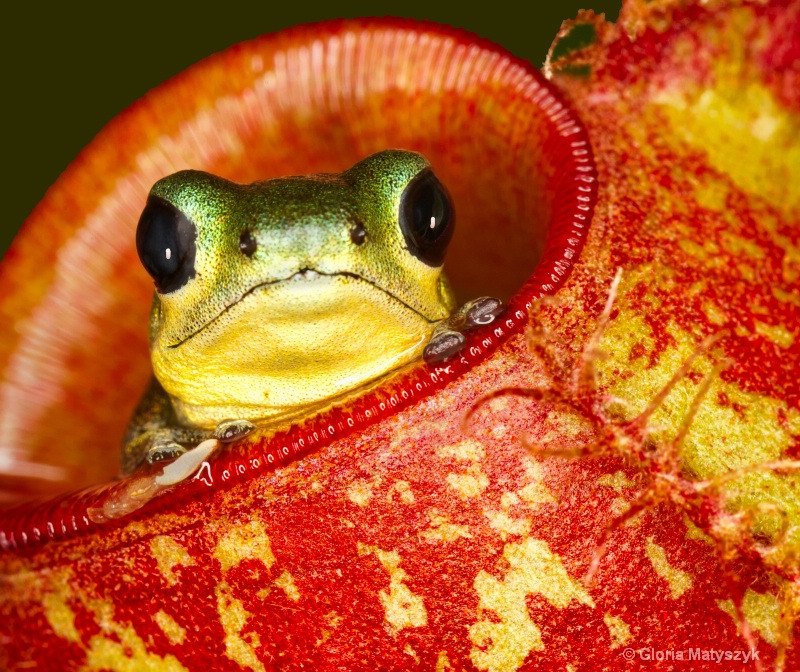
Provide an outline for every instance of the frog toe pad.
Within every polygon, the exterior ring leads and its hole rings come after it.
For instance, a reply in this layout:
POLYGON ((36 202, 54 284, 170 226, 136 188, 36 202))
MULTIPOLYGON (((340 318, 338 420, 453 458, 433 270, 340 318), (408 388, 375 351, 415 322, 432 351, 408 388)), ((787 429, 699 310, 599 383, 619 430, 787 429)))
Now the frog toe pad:
POLYGON ((216 427, 213 433, 213 437, 223 443, 229 443, 239 439, 249 434, 255 429, 255 425, 248 421, 239 419, 241 420, 231 420, 220 422, 216 427))
POLYGON ((493 322, 506 308, 505 304, 499 299, 492 297, 481 297, 468 302, 448 318, 439 323, 433 333, 430 342, 423 351, 424 361, 429 364, 436 364, 452 358, 460 353, 467 341, 462 332, 468 332, 493 322))
POLYGON ((465 306, 466 310, 464 329, 469 330, 491 323, 505 310, 505 304, 499 299, 492 297, 482 297, 470 302, 465 306))
POLYGON ((146 461, 151 464, 174 459, 185 453, 187 449, 183 446, 173 441, 163 440, 154 443, 147 453, 146 461))
POLYGON ((458 354, 463 348, 465 341, 464 335, 456 331, 446 330, 448 331, 437 331, 423 351, 423 357, 426 363, 431 364, 442 362, 458 354))

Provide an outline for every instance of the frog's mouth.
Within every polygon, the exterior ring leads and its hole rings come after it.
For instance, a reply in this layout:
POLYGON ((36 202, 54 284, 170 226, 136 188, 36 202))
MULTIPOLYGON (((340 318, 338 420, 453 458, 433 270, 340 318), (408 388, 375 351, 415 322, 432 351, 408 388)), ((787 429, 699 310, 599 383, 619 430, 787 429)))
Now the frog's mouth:
POLYGON ((350 278, 367 284, 381 292, 406 309, 414 313, 429 324, 433 324, 440 321, 443 317, 433 318, 429 317, 413 306, 372 280, 356 273, 344 271, 327 273, 308 268, 304 268, 285 278, 268 281, 254 285, 225 307, 206 323, 179 341, 166 347, 170 349, 178 348, 213 325, 228 312, 233 309, 248 297, 259 290, 264 288, 298 281, 313 282, 322 278, 350 278))

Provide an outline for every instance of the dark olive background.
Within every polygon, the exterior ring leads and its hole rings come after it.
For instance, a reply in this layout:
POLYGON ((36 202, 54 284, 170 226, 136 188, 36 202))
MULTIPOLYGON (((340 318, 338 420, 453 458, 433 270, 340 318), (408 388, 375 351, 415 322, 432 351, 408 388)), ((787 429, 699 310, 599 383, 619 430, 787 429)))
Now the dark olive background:
POLYGON ((229 0, 216 6, 184 3, 167 6, 144 2, 104 3, 99 10, 63 3, 55 8, 37 3, 15 6, 14 19, 7 12, 0 43, 5 68, 0 116, 3 132, 2 160, 4 164, 3 212, 0 218, 0 253, 4 253, 19 226, 47 189, 86 143, 116 114, 153 87, 197 61, 232 44, 296 24, 340 17, 388 15, 432 20, 463 28, 500 44, 539 67, 563 19, 574 18, 579 8, 590 8, 616 21, 621 0, 564 0, 541 7, 531 4, 521 10, 509 1, 491 0, 480 5, 443 7, 429 0, 386 3, 346 0, 317 5, 306 2, 242 2, 229 0))

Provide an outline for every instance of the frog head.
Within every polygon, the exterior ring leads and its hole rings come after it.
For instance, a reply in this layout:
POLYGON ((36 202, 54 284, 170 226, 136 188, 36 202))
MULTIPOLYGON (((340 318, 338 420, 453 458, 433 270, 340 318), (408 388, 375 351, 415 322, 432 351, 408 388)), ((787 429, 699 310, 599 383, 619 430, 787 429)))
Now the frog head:
POLYGON ((453 209, 446 191, 423 156, 413 152, 390 150, 370 156, 343 173, 282 178, 242 185, 199 171, 182 171, 158 181, 152 189, 137 230, 137 250, 156 287, 149 333, 154 374, 171 398, 180 423, 208 428, 227 418, 290 419, 316 411, 349 394, 364 389, 419 358, 434 329, 455 308, 455 299, 441 268, 454 226, 453 209))

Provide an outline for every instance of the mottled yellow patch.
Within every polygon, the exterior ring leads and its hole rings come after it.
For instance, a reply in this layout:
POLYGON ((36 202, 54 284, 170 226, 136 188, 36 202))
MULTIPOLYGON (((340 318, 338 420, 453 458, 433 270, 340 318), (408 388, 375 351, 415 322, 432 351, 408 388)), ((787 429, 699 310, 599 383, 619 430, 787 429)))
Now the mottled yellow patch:
POLYGON ((604 622, 608 629, 611 640, 611 650, 615 649, 625 645, 631 640, 632 636, 628 624, 623 620, 608 613, 606 613, 603 618, 604 622))
POLYGON ((399 501, 405 504, 413 504, 415 500, 414 495, 409 483, 403 480, 395 482, 387 494, 387 500, 390 502, 394 501, 395 495, 398 495, 399 501))
POLYGON ((730 231, 722 231, 721 236, 722 244, 725 249, 733 255, 739 257, 742 253, 755 259, 763 259, 765 256, 765 251, 753 240, 742 236, 736 235, 730 231))
POLYGON ((534 508, 541 504, 556 502, 556 499, 544 485, 540 483, 532 482, 520 489, 518 492, 519 497, 523 500, 530 506, 534 508))
POLYGON ((789 284, 793 284, 800 280, 800 247, 790 243, 787 238, 783 238, 780 234, 773 232, 774 237, 780 239, 780 242, 784 244, 785 253, 782 262, 782 276, 785 283, 789 284))
MULTIPOLYGON (((637 371, 645 368, 644 358, 631 358, 631 352, 634 346, 639 346, 645 352, 651 352, 655 346, 651 328, 640 315, 626 309, 625 301, 621 299, 616 303, 620 312, 618 318, 610 323, 604 333, 600 349, 609 356, 599 359, 595 364, 600 375, 609 379, 603 382, 621 382, 614 373, 624 363, 625 370, 632 369, 637 371), (614 359, 614 365, 609 364, 610 359, 614 359)), ((622 275, 617 295, 623 297, 640 283, 658 272, 647 264, 622 275)), ((622 414, 631 415, 628 397, 617 397, 624 402, 622 414)))
POLYGON ((412 658, 418 667, 420 660, 419 656, 411 645, 410 643, 406 643, 403 650, 405 654, 412 658))
POLYGON ((575 414, 564 413, 559 410, 553 410, 548 413, 546 422, 547 430, 535 440, 535 445, 545 448, 549 448, 563 446, 566 439, 574 439, 592 429, 591 425, 589 421, 575 414))
POLYGON ((774 297, 778 300, 785 303, 789 303, 794 305, 800 307, 800 294, 797 290, 791 291, 787 291, 778 286, 773 286, 771 289, 774 297))
POLYGON ((494 412, 498 412, 504 410, 508 407, 508 398, 504 397, 496 397, 488 401, 487 405, 489 409, 494 412))
POLYGON ((367 506, 373 495, 373 491, 378 483, 374 480, 361 479, 357 479, 347 488, 347 498, 353 503, 362 508, 367 506))
POLYGON ((701 244, 687 237, 680 237, 678 243, 682 250, 687 254, 703 261, 713 257, 715 258, 719 256, 719 246, 710 240, 705 241, 701 244))
POLYGON ((446 477, 446 481, 452 490, 457 492, 461 499, 466 499, 478 496, 485 490, 489 483, 488 477, 481 471, 478 463, 485 457, 485 450, 482 444, 474 439, 466 439, 455 443, 442 446, 436 449, 436 453, 441 459, 465 461, 470 463, 465 472, 461 473, 449 473, 446 477))
POLYGON ((438 447, 435 452, 440 458, 461 460, 475 462, 482 460, 485 456, 485 450, 482 444, 474 439, 466 439, 457 443, 438 447))
POLYGON ((565 608, 573 599, 592 608, 595 604, 583 587, 568 576, 559 558, 551 552, 544 541, 527 539, 519 543, 505 545, 504 556, 511 567, 502 582, 482 569, 475 578, 474 587, 480 598, 477 612, 478 620, 469 630, 470 638, 474 645, 470 654, 473 664, 479 669, 494 672, 513 672, 519 668, 531 650, 544 650, 540 630, 531 620, 526 601, 527 595, 534 593, 541 594, 556 608, 565 608))
POLYGON ((683 519, 687 530, 685 535, 687 539, 694 540, 700 540, 710 545, 714 544, 714 540, 701 529, 693 523, 693 521, 684 512, 683 519))
POLYGON ((450 542, 454 541, 459 538, 472 538, 467 526, 450 523, 448 519, 434 510, 428 512, 428 516, 430 520, 430 528, 420 532, 419 535, 422 538, 439 541, 450 542))
POLYGON ((437 657, 435 672, 447 672, 454 669, 450 662, 446 651, 440 651, 437 657))
POLYGON ((517 519, 511 518, 505 511, 487 511, 483 513, 487 518, 491 527, 499 532, 501 538, 504 542, 509 535, 516 536, 526 536, 530 533, 531 523, 528 519, 517 519))
POLYGON ((215 593, 217 600, 217 610, 225 636, 225 656, 244 668, 250 667, 254 672, 265 672, 265 667, 258 657, 255 650, 258 646, 258 640, 253 636, 257 633, 244 633, 249 639, 245 639, 242 633, 251 614, 246 611, 241 601, 233 597, 230 586, 225 582, 220 582, 215 589, 215 593))
POLYGON ((610 487, 614 489, 617 493, 621 493, 623 488, 631 488, 636 484, 626 477, 625 473, 621 471, 618 471, 613 474, 605 474, 596 479, 599 485, 610 487))
POLYGON ((330 611, 323 616, 327 624, 334 629, 338 628, 342 621, 343 621, 343 617, 334 611, 330 611))
POLYGON ((162 631, 167 637, 171 644, 176 645, 183 645, 186 634, 186 630, 181 626, 168 614, 164 610, 160 610, 153 615, 153 619, 162 631))
POLYGON ((270 542, 263 525, 260 521, 254 519, 245 524, 233 527, 220 538, 214 551, 214 555, 220 562, 224 572, 246 559, 256 559, 262 561, 268 569, 275 563, 275 558, 271 550, 270 542))
POLYGON ((772 325, 756 320, 755 323, 755 329, 758 334, 763 336, 782 348, 787 349, 793 345, 795 338, 793 333, 784 326, 779 324, 772 325))
POLYGON ((545 485, 543 481, 544 473, 540 462, 532 458, 525 460, 525 468, 526 474, 530 481, 528 484, 517 491, 517 495, 531 507, 535 508, 542 504, 556 502, 555 498, 545 485))
POLYGON ((654 543, 652 539, 648 539, 645 546, 646 553, 656 573, 668 583, 673 599, 677 599, 692 587, 692 576, 686 572, 671 566, 667 559, 664 548, 654 543))
POLYGON ((171 654, 162 657, 147 651, 145 644, 132 627, 115 625, 113 631, 119 641, 113 640, 101 635, 94 636, 90 641, 85 664, 85 669, 89 670, 121 672, 138 672, 142 670, 151 670, 155 672, 184 672, 188 670, 171 654))
POLYGON ((790 434, 796 436, 800 436, 800 410, 793 408, 789 408, 786 414, 788 427, 790 434))
POLYGON ((498 423, 493 426, 490 431, 491 436, 496 439, 502 439, 506 435, 508 431, 508 427, 502 423, 498 423))
POLYGON ((132 626, 119 624, 115 621, 114 604, 108 601, 96 599, 81 591, 73 593, 70 582, 71 571, 55 571, 50 577, 50 585, 54 592, 44 594, 42 599, 45 615, 55 634, 82 647, 86 653, 86 661, 82 669, 88 671, 135 672, 146 669, 156 672, 183 672, 186 668, 172 655, 161 656, 148 652, 146 644, 132 626), (89 610, 101 632, 90 639, 85 647, 75 625, 75 615, 68 603, 74 596, 89 610))
POLYGON ((389 626, 396 632, 408 627, 421 627, 427 624, 427 613, 422 598, 412 592, 404 582, 407 577, 406 573, 399 567, 401 560, 400 555, 395 551, 385 551, 376 547, 359 544, 358 551, 360 555, 374 554, 389 575, 390 581, 389 590, 380 590, 379 597, 385 611, 385 619, 389 626))
POLYGON ((193 565, 194 561, 186 549, 170 536, 162 535, 153 537, 150 541, 150 548, 151 552, 155 558, 160 572, 170 585, 175 585, 178 581, 178 577, 174 572, 174 568, 180 565, 186 567, 193 565))
POLYGON ((288 598, 293 601, 298 601, 300 596, 298 590, 295 585, 293 577, 288 570, 284 570, 279 577, 275 579, 274 584, 281 589, 282 589, 288 598))
POLYGON ((729 176, 738 187, 746 192, 760 196, 782 211, 796 208, 800 203, 800 195, 790 186, 800 183, 800 146, 790 140, 797 132, 797 127, 787 109, 776 102, 770 88, 753 81, 747 87, 731 86, 730 76, 720 76, 716 88, 704 88, 700 91, 687 87, 671 87, 654 100, 667 112, 674 136, 705 152, 712 167, 729 176))
POLYGON ((698 180, 692 180, 692 185, 696 188, 693 195, 698 204, 710 210, 721 211, 727 209, 727 199, 729 192, 724 186, 714 182, 708 183, 698 180))
MULTIPOLYGON (((785 412, 787 406, 782 401, 745 392, 734 384, 726 384, 716 379, 699 410, 685 443, 685 458, 690 469, 702 477, 709 477, 757 461, 776 459, 789 445, 790 437, 778 422, 779 411, 785 412), (715 403, 719 393, 724 393, 731 402, 728 406, 715 403), (747 446, 749 450, 732 450, 736 446, 747 446)), ((625 401, 624 419, 631 420, 642 412, 647 404, 666 384, 674 374, 699 346, 695 338, 672 324, 668 329, 678 345, 661 351, 657 366, 648 368, 647 362, 628 361, 630 351, 640 338, 629 333, 628 319, 638 323, 638 316, 630 315, 621 306, 619 318, 609 326, 602 344, 603 350, 614 355, 596 364, 604 382, 610 383, 610 393, 625 401), (631 375, 624 378, 613 374, 624 363, 631 375)), ((666 442, 675 436, 700 385, 687 377, 678 383, 652 418, 653 438, 666 442)), ((707 376, 712 370, 712 363, 708 356, 700 356, 692 370, 707 376)), ((633 278, 631 272, 628 283, 635 285, 633 278)))
POLYGON ((727 323, 728 319, 726 312, 715 303, 708 301, 703 301, 702 305, 702 309, 709 321, 714 325, 721 326, 727 323))
MULTIPOLYGON (((620 516, 628 512, 631 506, 629 502, 624 497, 615 497, 610 504, 610 511, 616 516, 620 516)), ((634 525, 638 520, 638 516, 634 516, 626 522, 626 525, 634 525)))
POLYGON ((145 644, 132 626, 119 624, 115 620, 115 611, 113 603, 103 600, 90 600, 85 595, 82 599, 85 605, 92 611, 96 622, 104 633, 91 638, 87 652, 87 670, 112 670, 120 672, 131 672, 142 669, 163 670, 173 672, 185 669, 172 654, 163 657, 148 652, 145 644), (113 634, 113 640, 107 636, 113 634))
MULTIPOLYGON (((752 630, 757 631, 764 640, 773 646, 777 645, 779 637, 780 617, 781 608, 778 599, 770 593, 762 594, 747 588, 741 606, 744 617, 748 625, 752 630)), ((717 600, 718 606, 736 621, 736 611, 732 600, 717 600)))
POLYGON ((451 489, 457 492, 461 499, 466 499, 479 496, 489 486, 489 479, 476 465, 471 465, 466 473, 461 474, 451 473, 447 475, 446 480, 451 489))
POLYGON ((67 603, 66 595, 61 589, 56 592, 44 595, 43 604, 45 611, 45 617, 56 635, 69 641, 76 643, 80 643, 80 635, 75 625, 75 614, 67 603))
POLYGON ((510 492, 505 492, 501 497, 500 503, 503 509, 508 509, 520 503, 520 498, 516 493, 510 492))
MULTIPOLYGON (((792 430, 780 421, 781 414, 788 418, 792 413, 783 400, 744 391, 737 384, 725 382, 718 377, 713 383, 699 408, 683 446, 683 464, 685 471, 700 479, 707 479, 734 469, 781 459, 792 441, 792 430)), ((619 316, 608 328, 601 346, 611 356, 596 363, 602 383, 609 385, 609 394, 624 400, 620 413, 625 420, 631 420, 641 412, 699 346, 696 338, 675 325, 667 327, 676 344, 661 352, 657 365, 648 369, 644 358, 630 360, 629 353, 640 337, 629 334, 628 320, 638 323, 639 318, 628 311, 622 300, 619 316), (631 375, 622 377, 614 373, 622 367, 631 375)), ((787 514, 791 529, 785 545, 787 553, 800 546, 800 492, 792 475, 759 472, 746 474, 727 482, 725 487, 728 509, 733 510, 748 509, 761 512, 755 515, 755 531, 769 535, 776 522, 760 506, 766 501, 773 503, 787 514)), ((674 439, 701 384, 686 377, 676 385, 650 420, 651 437, 663 446, 674 439)), ((695 361, 691 371, 706 376, 712 373, 711 355, 703 355, 695 361)), ((630 272, 623 282, 632 287, 641 281, 640 270, 630 272)))

